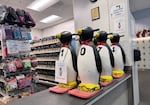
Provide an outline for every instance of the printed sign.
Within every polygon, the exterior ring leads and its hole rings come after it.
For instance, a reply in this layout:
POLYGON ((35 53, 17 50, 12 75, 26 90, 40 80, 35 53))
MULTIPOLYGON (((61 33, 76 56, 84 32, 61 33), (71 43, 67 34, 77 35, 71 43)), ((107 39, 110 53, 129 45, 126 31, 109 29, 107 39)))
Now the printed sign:
POLYGON ((124 33, 126 30, 125 18, 123 17, 118 18, 114 19, 113 26, 113 32, 116 33, 124 33))
POLYGON ((14 54, 20 53, 18 51, 18 41, 14 40, 7 40, 6 43, 8 54, 11 54, 9 55, 14 54))
POLYGON ((113 17, 120 16, 124 14, 125 14, 125 9, 126 11, 125 6, 125 4, 119 4, 112 6, 111 11, 111 16, 113 17))
POLYGON ((66 66, 63 62, 59 61, 56 61, 55 64, 55 81, 58 82, 63 83, 67 83, 67 70, 66 66))

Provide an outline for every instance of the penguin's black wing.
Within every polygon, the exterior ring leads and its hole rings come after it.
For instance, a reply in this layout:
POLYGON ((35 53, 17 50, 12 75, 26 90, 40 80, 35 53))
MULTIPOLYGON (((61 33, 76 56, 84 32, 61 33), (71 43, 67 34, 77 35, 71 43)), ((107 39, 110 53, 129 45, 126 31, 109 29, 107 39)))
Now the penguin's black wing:
POLYGON ((109 44, 104 45, 106 46, 109 52, 111 63, 112 67, 114 67, 114 63, 115 63, 113 54, 111 48, 107 45, 109 44))
POLYGON ((93 49, 96 63, 96 66, 99 73, 101 74, 102 70, 101 59, 97 50, 95 46, 96 45, 91 45, 91 46, 93 49))
POLYGON ((123 49, 119 43, 118 45, 120 48, 122 53, 124 65, 126 63, 126 59, 124 50, 123 49))
POLYGON ((78 73, 77 66, 77 56, 74 48, 70 46, 69 47, 69 48, 71 52, 72 59, 73 63, 73 67, 76 72, 78 73))

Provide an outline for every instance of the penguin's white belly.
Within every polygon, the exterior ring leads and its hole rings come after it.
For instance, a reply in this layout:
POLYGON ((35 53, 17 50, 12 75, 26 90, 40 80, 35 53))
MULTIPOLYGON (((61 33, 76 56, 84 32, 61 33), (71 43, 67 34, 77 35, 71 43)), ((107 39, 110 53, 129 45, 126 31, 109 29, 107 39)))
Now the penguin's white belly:
POLYGON ((99 53, 101 60, 102 67, 102 71, 101 75, 112 75, 112 69, 110 57, 109 51, 107 47, 103 45, 99 45, 98 47, 97 45, 97 49, 99 53))
POLYGON ((113 68, 118 69, 119 69, 123 70, 124 66, 123 57, 120 47, 119 47, 115 45, 113 46, 111 46, 112 51, 114 56, 115 67, 113 68))
POLYGON ((78 68, 78 72, 82 83, 90 83, 97 84, 99 80, 99 72, 97 71, 96 62, 93 49, 92 47, 86 45, 82 45, 80 48, 78 56, 77 64, 78 68))
POLYGON ((66 66, 67 72, 67 80, 70 81, 75 81, 76 80, 76 76, 77 74, 74 69, 73 66, 73 64, 71 52, 69 48, 63 47, 62 46, 59 56, 59 61, 64 62, 66 66))

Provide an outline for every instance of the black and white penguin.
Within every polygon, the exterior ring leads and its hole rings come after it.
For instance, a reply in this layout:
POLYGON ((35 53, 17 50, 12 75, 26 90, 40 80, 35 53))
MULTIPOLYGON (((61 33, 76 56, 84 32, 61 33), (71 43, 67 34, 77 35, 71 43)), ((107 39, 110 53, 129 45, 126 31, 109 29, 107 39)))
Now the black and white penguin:
POLYGON ((98 53, 96 49, 96 46, 94 44, 90 44, 92 41, 93 36, 94 32, 95 31, 99 30, 97 29, 98 30, 94 30, 90 27, 86 27, 82 29, 77 30, 80 37, 81 46, 80 47, 77 59, 77 63, 78 71, 81 82, 78 86, 78 89, 81 91, 89 92, 93 92, 99 90, 100 88, 99 79, 101 72, 101 61, 98 53))
POLYGON ((114 66, 114 57, 112 52, 111 49, 106 42, 108 38, 107 38, 109 34, 104 31, 99 31, 101 32, 97 32, 95 36, 96 37, 96 41, 95 43, 97 46, 97 50, 99 53, 101 59, 102 67, 102 72, 100 78, 100 82, 102 86, 106 86, 110 84, 113 80, 112 74, 112 70, 114 66))
POLYGON ((109 38, 112 44, 111 47, 111 49, 113 53, 114 57, 114 61, 115 63, 114 64, 113 73, 112 73, 114 78, 120 78, 125 74, 124 69, 124 64, 126 63, 125 54, 125 53, 122 47, 119 43, 120 39, 120 37, 123 37, 116 33, 113 33, 113 35, 109 35, 109 38))
POLYGON ((50 87, 50 91, 51 91, 59 93, 63 93, 69 90, 70 89, 75 88, 77 85, 77 80, 76 82, 77 78, 77 57, 75 52, 75 48, 74 50, 72 46, 71 47, 72 36, 71 32, 65 31, 59 34, 57 34, 57 37, 60 41, 62 43, 60 52, 59 57, 59 61, 64 63, 66 65, 67 73, 67 81, 66 85, 65 83, 59 83, 58 86, 51 88, 50 87))

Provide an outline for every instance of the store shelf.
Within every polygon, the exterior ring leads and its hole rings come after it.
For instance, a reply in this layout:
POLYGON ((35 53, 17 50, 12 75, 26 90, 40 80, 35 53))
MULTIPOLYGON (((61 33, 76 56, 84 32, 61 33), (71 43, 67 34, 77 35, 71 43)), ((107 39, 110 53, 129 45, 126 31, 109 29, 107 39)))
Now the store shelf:
POLYGON ((37 58, 37 61, 55 61, 59 59, 53 58, 37 58))
POLYGON ((51 70, 55 70, 55 68, 53 67, 39 66, 37 67, 36 68, 36 69, 40 69, 51 70))
POLYGON ((2 77, 4 78, 0 77, 0 82, 2 82, 6 84, 6 80, 5 82, 4 77, 2 77))
POLYGON ((37 78, 45 80, 54 81, 55 81, 55 77, 53 76, 49 76, 38 74, 37 78))
POLYGON ((51 48, 53 49, 42 50, 34 51, 30 52, 31 55, 35 54, 39 54, 50 53, 60 52, 60 48, 51 48))
POLYGON ((39 80, 38 83, 49 85, 56 85, 58 84, 47 80, 39 80))
POLYGON ((37 43, 31 44, 30 48, 31 46, 31 48, 36 47, 47 45, 58 43, 60 42, 59 39, 54 39, 47 41, 43 41, 42 43, 42 41, 37 43))
POLYGON ((26 74, 33 73, 33 71, 29 69, 23 69, 25 70, 19 71, 19 70, 15 72, 5 73, 3 74, 6 74, 6 78, 8 76, 9 77, 10 76, 14 76, 22 74, 26 74))
POLYGON ((32 68, 32 70, 36 70, 38 74, 37 78, 39 78, 39 83, 51 85, 56 85, 56 82, 54 80, 55 76, 54 75, 55 71, 55 67, 54 65, 56 60, 58 60, 58 56, 60 55, 55 55, 54 53, 59 53, 60 51, 60 43, 59 39, 53 39, 53 36, 52 38, 50 37, 46 38, 44 38, 40 40, 36 41, 33 41, 30 45, 33 50, 30 53, 30 55, 37 55, 37 60, 39 63, 39 64, 36 68, 32 68), (58 43, 58 46, 57 46, 53 45, 55 46, 49 48, 49 47, 47 49, 44 46, 48 45, 49 46, 51 46, 51 44, 56 44, 57 45, 58 43), (54 62, 54 64, 52 64, 52 66, 48 63, 46 62, 54 62), (34 50, 35 49, 37 49, 38 46, 38 49, 43 48, 44 48, 46 49, 37 50, 34 50), (42 63, 45 62, 44 64, 42 63), (54 54, 54 56, 52 55, 54 54), (52 76, 51 74, 52 72, 52 76))

